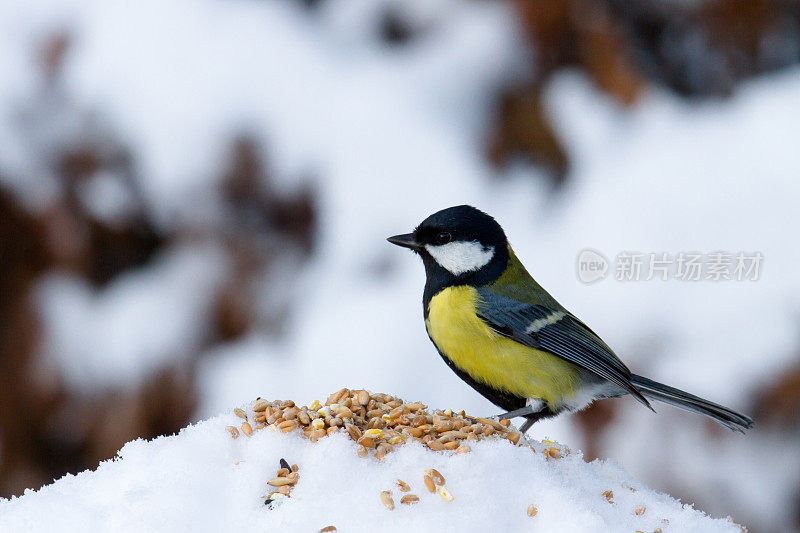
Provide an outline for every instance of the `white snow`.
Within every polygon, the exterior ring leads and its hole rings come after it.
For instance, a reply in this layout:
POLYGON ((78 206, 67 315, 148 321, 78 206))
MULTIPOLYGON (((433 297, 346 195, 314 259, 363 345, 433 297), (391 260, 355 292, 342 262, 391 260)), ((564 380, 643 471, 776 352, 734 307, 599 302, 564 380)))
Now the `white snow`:
POLYGON ((357 457, 355 442, 339 433, 312 444, 300 434, 264 430, 234 440, 224 429, 226 425, 242 422, 230 412, 186 428, 177 435, 127 443, 113 460, 102 462, 96 470, 66 476, 52 484, 10 500, 0 500, 0 530, 18 533, 59 531, 160 532, 193 531, 316 531, 331 524, 341 531, 546 531, 573 532, 598 531, 621 532, 662 530, 666 532, 740 532, 739 527, 726 519, 713 519, 685 504, 638 484, 619 467, 609 462, 585 463, 578 452, 561 459, 545 460, 543 455, 505 441, 483 441, 472 443, 472 453, 455 455, 431 451, 416 443, 401 446, 381 460, 357 457), (299 480, 288 499, 271 509, 263 504, 270 491, 266 482, 276 475, 280 457, 299 466, 299 480), (421 478, 429 467, 439 469, 454 500, 450 503, 426 490, 421 478), (399 478, 408 483, 421 501, 413 506, 399 504, 401 494, 393 482, 399 478), (380 501, 380 492, 392 489, 396 510, 388 511, 380 501), (531 503, 539 513, 529 518, 525 512, 531 503), (613 505, 602 494, 607 490, 613 491, 613 505), (641 516, 633 513, 640 505, 645 507, 641 516))

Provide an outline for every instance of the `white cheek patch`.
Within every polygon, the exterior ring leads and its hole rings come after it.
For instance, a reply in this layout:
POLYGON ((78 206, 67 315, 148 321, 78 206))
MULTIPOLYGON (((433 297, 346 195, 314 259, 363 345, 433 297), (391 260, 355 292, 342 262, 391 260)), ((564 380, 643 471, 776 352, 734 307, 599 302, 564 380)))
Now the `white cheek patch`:
POLYGON ((478 270, 490 262, 494 256, 494 247, 485 247, 480 243, 476 241, 455 241, 442 245, 425 245, 426 249, 439 265, 455 275, 459 275, 468 272, 478 270))

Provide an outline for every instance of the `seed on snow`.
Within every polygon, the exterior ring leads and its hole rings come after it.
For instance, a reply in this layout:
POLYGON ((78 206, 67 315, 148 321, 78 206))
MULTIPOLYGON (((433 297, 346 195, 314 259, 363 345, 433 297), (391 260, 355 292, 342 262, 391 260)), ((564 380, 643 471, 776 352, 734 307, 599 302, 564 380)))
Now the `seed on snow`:
POLYGON ((239 437, 239 432, 237 428, 233 426, 226 426, 226 429, 231 435, 234 439, 239 437))
POLYGON ((609 503, 613 504, 614 502, 613 498, 614 494, 612 490, 607 490, 602 493, 602 494, 606 499, 609 503))
POLYGON ((381 500, 385 507, 386 507, 390 510, 394 510, 394 502, 390 491, 382 491, 380 496, 381 500))
POLYGON ((276 477, 267 482, 268 484, 275 487, 278 487, 286 485, 292 485, 297 481, 291 479, 287 477, 276 477))
POLYGON ((398 479, 397 478, 396 483, 401 491, 404 492, 409 492, 410 490, 410 486, 402 480, 398 479))
POLYGON ((247 420, 247 416, 245 412, 241 409, 239 408, 235 408, 233 411, 235 415, 245 420, 247 420))
POLYGON ((325 425, 325 423, 324 419, 320 418, 315 418, 311 423, 312 426, 317 429, 323 429, 325 425))
POLYGON ((555 459, 558 459, 563 457, 562 453, 558 449, 554 447, 550 447, 547 452, 547 455, 555 459))
POLYGON ((538 514, 538 510, 536 506, 532 504, 528 506, 527 511, 527 516, 532 517, 536 516, 538 514))
POLYGON ((410 505, 415 504, 419 502, 419 497, 413 494, 406 494, 408 495, 404 495, 401 499, 401 503, 403 504, 410 505))
POLYGON ((253 432, 253 430, 251 426, 248 422, 243 422, 241 426, 242 431, 247 437, 251 436, 253 432))
POLYGON ((362 390, 358 392, 357 396, 357 400, 360 405, 365 406, 369 403, 370 397, 369 393, 364 390, 362 390))
POLYGON ((435 469, 430 469, 425 472, 432 478, 432 479, 436 485, 445 485, 445 479, 441 473, 435 469))
POLYGON ((270 493, 265 502, 265 504, 270 505, 268 504, 272 503, 277 500, 288 497, 286 495, 279 492, 273 492, 271 493, 270 493))
POLYGON ((640 505, 634 510, 634 514, 638 516, 640 516, 644 514, 646 509, 645 505, 640 505))
POLYGON ((380 438, 382 435, 382 431, 379 429, 369 429, 364 432, 364 435, 373 438, 380 438))
POLYGON ((436 487, 432 477, 428 474, 426 474, 423 479, 425 485, 428 490, 428 491, 432 493, 436 491, 436 487))
POLYGON ((285 420, 278 424, 278 428, 283 432, 288 432, 293 430, 297 428, 298 424, 296 420, 285 420))
POLYGON ((437 488, 437 491, 440 496, 446 501, 450 502, 454 500, 454 498, 450 492, 443 486, 437 488))

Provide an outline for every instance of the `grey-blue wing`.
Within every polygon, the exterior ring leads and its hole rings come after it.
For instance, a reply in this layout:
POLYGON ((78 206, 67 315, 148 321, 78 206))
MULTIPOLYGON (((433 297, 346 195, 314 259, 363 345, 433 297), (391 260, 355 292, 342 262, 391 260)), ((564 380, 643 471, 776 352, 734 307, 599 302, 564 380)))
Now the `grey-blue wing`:
POLYGON ((631 382, 631 372, 604 342, 589 328, 565 309, 557 309, 542 305, 533 305, 494 293, 487 288, 478 289, 481 300, 478 304, 478 313, 488 326, 501 334, 527 346, 549 352, 587 370, 627 391, 650 409, 650 404, 631 382))

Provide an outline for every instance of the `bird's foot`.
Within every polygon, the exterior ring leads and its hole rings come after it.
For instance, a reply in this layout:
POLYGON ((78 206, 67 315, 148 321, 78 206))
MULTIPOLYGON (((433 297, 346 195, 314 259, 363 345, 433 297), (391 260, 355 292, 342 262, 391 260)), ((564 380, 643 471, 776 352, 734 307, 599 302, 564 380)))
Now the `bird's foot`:
POLYGON ((488 419, 497 421, 530 415, 537 413, 540 410, 533 406, 525 406, 525 407, 504 413, 487 417, 488 419))

